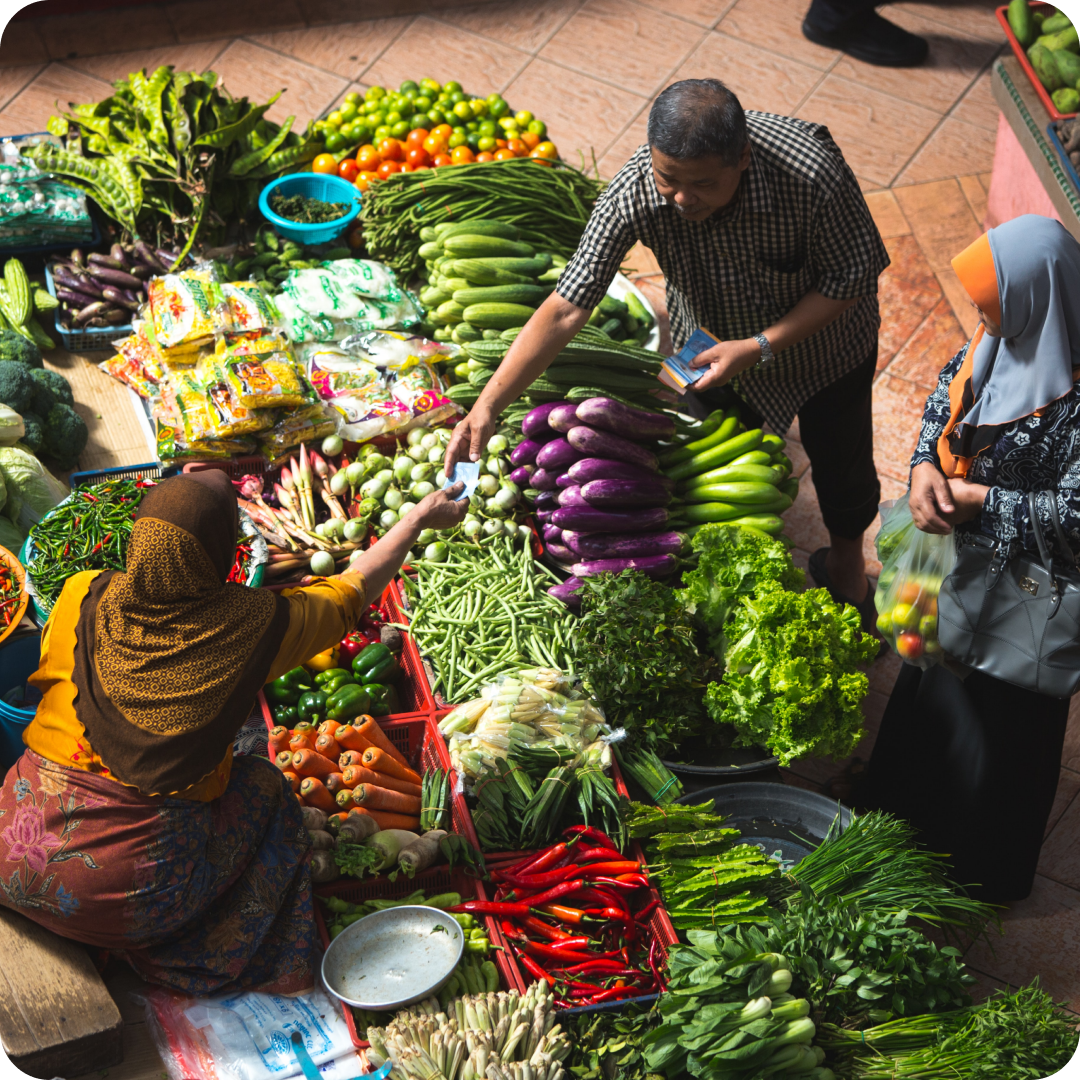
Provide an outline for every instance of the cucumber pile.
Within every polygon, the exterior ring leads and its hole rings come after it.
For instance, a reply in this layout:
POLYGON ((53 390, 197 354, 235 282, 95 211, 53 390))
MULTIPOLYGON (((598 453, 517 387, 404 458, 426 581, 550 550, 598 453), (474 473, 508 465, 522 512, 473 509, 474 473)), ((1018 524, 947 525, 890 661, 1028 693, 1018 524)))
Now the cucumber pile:
POLYGON ((1050 94, 1055 107, 1062 113, 1074 113, 1080 110, 1080 37, 1077 29, 1063 12, 1047 13, 1030 7, 1027 0, 1012 0, 1008 8, 1008 19, 1010 26, 1020 45, 1026 49, 1029 60, 1040 82, 1050 94))

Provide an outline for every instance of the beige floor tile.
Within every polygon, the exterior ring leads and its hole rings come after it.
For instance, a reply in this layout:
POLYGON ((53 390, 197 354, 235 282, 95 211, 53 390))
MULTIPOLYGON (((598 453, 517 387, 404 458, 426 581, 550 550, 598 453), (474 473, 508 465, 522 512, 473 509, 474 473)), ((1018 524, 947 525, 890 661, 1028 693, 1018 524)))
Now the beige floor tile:
POLYGON ((799 492, 793 505, 782 516, 785 523, 784 532, 797 546, 811 553, 819 548, 829 544, 829 534, 822 519, 811 472, 807 471, 800 477, 799 492))
POLYGON ((9 67, 0 67, 0 109, 2 109, 30 84, 43 69, 44 64, 34 64, 29 66, 9 67))
POLYGON ((957 177, 966 198, 977 221, 981 223, 985 222, 987 211, 987 193, 976 175, 957 177))
POLYGON ((963 40, 918 14, 890 9, 887 13, 891 21, 927 39, 930 47, 927 61, 918 68, 892 68, 875 66, 857 60, 845 54, 836 63, 833 73, 890 94, 906 102, 917 104, 944 114, 964 95, 977 75, 995 52, 995 45, 983 40, 963 40))
POLYGON ((228 4, 216 0, 183 0, 166 7, 168 15, 179 41, 191 41, 244 34, 256 30, 266 32, 277 29, 300 28, 306 24, 297 0, 229 0, 228 4))
POLYGON ((324 25, 297 30, 279 31, 267 34, 249 35, 249 40, 317 67, 351 79, 357 78, 380 57, 402 32, 412 19, 408 16, 403 17, 374 19, 351 23, 324 25))
POLYGON ((808 5, 802 0, 769 0, 768 4, 757 0, 739 0, 716 27, 724 33, 822 70, 828 69, 841 54, 836 50, 827 49, 810 42, 802 35, 801 26, 808 5))
POLYGON ((895 196, 891 190, 867 193, 866 201, 883 240, 910 234, 911 228, 897 202, 895 196))
POLYGON ((927 390, 905 380, 891 376, 886 372, 875 381, 873 397, 874 433, 874 457, 879 473, 905 484, 909 474, 911 455, 917 441, 927 390))
POLYGON ((628 117, 648 106, 645 98, 581 75, 570 77, 564 69, 539 58, 531 61, 506 89, 505 94, 511 104, 519 102, 547 122, 550 135, 565 159, 577 162, 579 150, 583 153, 586 165, 591 168, 592 152, 599 159, 620 133, 628 117))
POLYGON ((232 38, 214 40, 121 52, 76 58, 67 62, 67 66, 111 82, 124 77, 143 68, 151 72, 161 65, 172 65, 179 71, 203 71, 213 66, 215 59, 231 44, 232 38))
POLYGON ((296 127, 299 131, 310 119, 320 116, 347 84, 348 80, 244 40, 237 40, 225 50, 213 65, 225 85, 234 96, 245 95, 256 101, 265 101, 280 89, 285 91, 267 113, 267 118, 279 122, 289 115, 296 115, 296 127))
POLYGON ((827 125, 856 175, 880 185, 889 185, 929 134, 940 118, 935 112, 914 104, 909 104, 876 90, 830 74, 813 93, 798 112, 802 118, 827 125))
POLYGON ((890 3, 884 14, 888 17, 908 13, 927 18, 967 38, 980 38, 993 42, 1004 42, 1004 33, 994 14, 997 0, 926 0, 919 2, 890 3))
POLYGON ((76 104, 99 100, 111 94, 111 87, 106 83, 60 64, 51 63, 0 111, 0 129, 6 133, 27 133, 43 131, 50 116, 67 109, 69 103, 76 104))
POLYGON ((892 237, 885 242, 891 261, 879 280, 878 286, 881 321, 879 332, 878 371, 885 369, 900 349, 907 343, 927 315, 941 299, 942 292, 931 268, 913 236, 892 237))
POLYGON ((37 23, 37 28, 52 59, 61 60, 81 55, 88 56, 114 51, 117 43, 122 41, 127 48, 148 48, 176 43, 177 38, 163 8, 138 6, 115 11, 97 11, 45 19, 37 23))
POLYGON ((994 162, 995 132, 957 119, 947 118, 919 151, 897 179, 898 184, 922 183, 954 176, 961 169, 966 173, 990 168, 994 162))
POLYGON ((1080 794, 1080 774, 1070 769, 1062 768, 1060 774, 1053 807, 1047 823, 1046 833, 1047 837, 1053 831, 1072 802, 1077 794, 1080 794))
POLYGON ((886 370, 890 376, 897 376, 916 384, 927 395, 936 387, 941 369, 966 342, 968 338, 953 313, 949 301, 942 298, 934 307, 909 340, 899 351, 886 370))
POLYGON ((539 54, 543 58, 641 95, 651 96, 665 84, 668 76, 702 39, 703 31, 654 9, 637 4, 630 0, 587 0, 586 4, 556 33, 539 54))
POLYGON ((21 66, 48 62, 49 57, 48 50, 38 31, 36 23, 25 21, 9 21, 3 32, 0 42, 0 67, 21 66))
POLYGON ((890 695, 894 687, 895 682, 903 663, 897 654, 890 650, 875 662, 871 667, 868 674, 871 689, 886 696, 890 695))
POLYGON ((632 122, 609 147, 598 162, 600 174, 604 179, 611 179, 628 160, 640 146, 647 142, 647 122, 650 105, 645 99, 639 99, 641 102, 638 113, 632 122))
POLYGON ((982 231, 957 181, 953 179, 896 187, 895 194, 932 269, 937 271, 950 269, 951 259, 979 236, 982 231))
POLYGON ((969 295, 959 281, 954 271, 950 270, 939 270, 936 275, 941 286, 952 307, 954 314, 969 339, 973 335, 980 318, 971 303, 969 295))
POLYGON ((980 76, 952 110, 950 116, 955 119, 962 120, 980 127, 996 132, 1000 110, 992 95, 990 73, 986 72, 980 76))
POLYGON ((440 19, 460 28, 535 54, 565 23, 581 7, 584 0, 552 0, 539 4, 529 0, 503 0, 499 2, 458 9, 450 9, 433 13, 440 19))
POLYGON ((1070 706, 1069 718, 1062 755, 1062 766, 1080 774, 1080 695, 1073 696, 1070 706))
POLYGON ((744 108, 787 115, 792 114, 820 78, 819 70, 716 31, 709 33, 693 53, 673 75, 671 81, 693 78, 719 78, 736 94, 744 108))
MULTIPOLYGON (((992 170, 984 173, 979 173, 979 179, 985 191, 988 193, 990 189, 990 185, 992 177, 992 170)), ((1000 116, 999 121, 1000 123, 1000 116)))
MULTIPOLYGON (((404 80, 431 76, 440 82, 459 78, 468 93, 485 96, 496 91, 502 92, 529 61, 529 54, 421 15, 414 21, 364 74, 364 82, 396 87, 404 80)), ((518 108, 528 107, 538 115, 548 116, 532 102, 517 94, 510 102, 518 108)), ((561 87, 563 78, 554 84, 561 87)))
POLYGON ((636 0, 638 2, 666 13, 696 23, 701 26, 711 28, 734 6, 735 0, 636 0))

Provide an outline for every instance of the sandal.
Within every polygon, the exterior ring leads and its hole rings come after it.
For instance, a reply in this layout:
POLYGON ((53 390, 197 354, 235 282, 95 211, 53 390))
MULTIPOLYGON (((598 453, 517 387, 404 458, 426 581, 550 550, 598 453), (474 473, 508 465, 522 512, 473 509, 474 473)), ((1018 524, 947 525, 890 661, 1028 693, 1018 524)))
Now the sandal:
MULTIPOLYGON (((823 546, 812 553, 809 560, 810 573, 819 587, 825 588, 837 604, 851 604, 860 613, 862 629, 868 633, 879 636, 876 625, 877 613, 874 598, 876 582, 867 576, 868 592, 862 602, 856 602, 838 591, 834 588, 825 565, 827 557, 831 549, 823 546)), ((887 644, 881 643, 887 650, 887 644)))

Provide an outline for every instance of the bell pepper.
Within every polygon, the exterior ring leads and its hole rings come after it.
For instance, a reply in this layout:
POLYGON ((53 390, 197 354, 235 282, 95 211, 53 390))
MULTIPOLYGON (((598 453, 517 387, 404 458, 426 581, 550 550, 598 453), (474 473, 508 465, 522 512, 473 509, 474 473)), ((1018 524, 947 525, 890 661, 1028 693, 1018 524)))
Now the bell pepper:
POLYGON ((315 675, 314 680, 315 685, 321 688, 326 684, 342 676, 347 676, 352 680, 352 674, 348 669, 340 667, 332 667, 315 675))
POLYGON ((299 717, 295 705, 283 704, 277 704, 271 710, 273 719, 276 726, 282 726, 290 729, 294 728, 299 721, 299 717))
POLYGON ((300 698, 296 706, 297 712, 301 720, 310 723, 321 723, 326 717, 326 707, 329 696, 321 690, 315 690, 304 693, 300 698))
POLYGON ((293 669, 264 686, 264 692, 270 705, 281 704, 295 705, 305 691, 312 689, 311 677, 302 666, 293 669))
POLYGON ((349 673, 345 673, 323 684, 320 688, 329 696, 345 685, 357 684, 357 680, 349 673))
POLYGON ((339 661, 345 663, 350 663, 368 644, 372 643, 372 637, 364 631, 354 630, 343 638, 339 644, 339 661))
POLYGON ((346 722, 360 715, 370 713, 370 694, 366 688, 358 684, 346 684, 339 688, 327 701, 326 709, 328 718, 346 722))
POLYGON ((391 710, 387 686, 379 683, 364 683, 362 689, 368 692, 370 700, 370 715, 378 717, 390 715, 391 710))
POLYGON ((338 662, 339 654, 339 647, 336 645, 323 651, 306 661, 304 666, 309 669, 316 672, 323 672, 335 668, 338 662))
POLYGON ((353 673, 362 683, 375 682, 389 682, 396 678, 400 670, 396 658, 388 647, 380 643, 373 643, 365 648, 352 662, 353 673))

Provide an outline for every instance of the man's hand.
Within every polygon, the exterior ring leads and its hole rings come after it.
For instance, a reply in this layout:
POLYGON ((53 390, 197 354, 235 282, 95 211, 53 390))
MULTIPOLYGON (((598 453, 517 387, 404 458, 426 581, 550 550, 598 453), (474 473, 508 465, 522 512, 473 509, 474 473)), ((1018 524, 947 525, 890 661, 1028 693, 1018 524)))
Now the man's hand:
POLYGON ((692 385, 692 389, 696 391, 715 386, 723 386, 740 373, 753 366, 760 360, 761 350, 759 343, 752 338, 733 341, 723 341, 697 355, 690 364, 694 368, 706 367, 710 369, 703 377, 692 385))
POLYGON ((469 500, 464 499, 459 502, 454 500, 464 491, 464 484, 459 482, 446 489, 433 492, 422 499, 416 506, 415 512, 420 528, 429 528, 439 531, 453 528, 463 520, 469 509, 469 500))
POLYGON ((956 510, 949 481, 932 462, 922 462, 912 470, 909 499, 909 507, 915 524, 921 531, 943 535, 952 532, 952 516, 956 510))
POLYGON ((475 406, 455 427, 444 457, 444 471, 447 477, 451 477, 456 463, 463 460, 479 461, 483 456, 487 442, 494 432, 496 425, 495 418, 484 410, 475 406))

